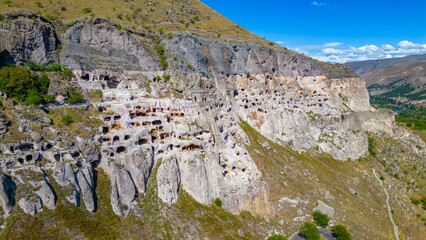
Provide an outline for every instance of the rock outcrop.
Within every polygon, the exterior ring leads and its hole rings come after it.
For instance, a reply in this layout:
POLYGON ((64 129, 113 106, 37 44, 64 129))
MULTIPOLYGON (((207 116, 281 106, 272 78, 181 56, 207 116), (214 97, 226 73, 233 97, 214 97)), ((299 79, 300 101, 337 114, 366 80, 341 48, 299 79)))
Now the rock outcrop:
POLYGON ((178 163, 176 157, 172 157, 163 159, 161 164, 157 171, 157 176, 158 196, 164 203, 171 204, 177 202, 178 198, 178 192, 181 179, 178 163))
POLYGON ((0 39, 3 39, 0 43, 0 65, 5 64, 13 64, 22 65, 31 61, 40 64, 47 64, 50 62, 57 62, 59 57, 56 49, 59 44, 54 27, 46 18, 39 16, 31 12, 25 11, 20 11, 18 12, 10 12, 5 14, 5 22, 0 23, 0 39))
POLYGON ((3 173, 0 173, 0 199, 1 205, 6 216, 7 216, 12 212, 12 208, 14 203, 14 196, 13 191, 16 187, 16 185, 11 181, 10 177, 3 173))
POLYGON ((111 181, 111 203, 114 213, 120 216, 128 216, 134 205, 134 200, 136 199, 137 193, 136 187, 128 171, 115 165, 115 163, 111 163, 111 173, 110 177, 111 181))

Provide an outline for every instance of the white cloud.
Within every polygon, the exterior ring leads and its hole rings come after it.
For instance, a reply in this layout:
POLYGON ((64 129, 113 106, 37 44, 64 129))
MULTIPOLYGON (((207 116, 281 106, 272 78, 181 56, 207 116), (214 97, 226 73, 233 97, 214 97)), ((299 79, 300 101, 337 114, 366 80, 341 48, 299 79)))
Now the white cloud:
POLYGON ((310 5, 319 6, 324 6, 328 4, 324 2, 320 2, 314 1, 310 3, 312 4, 310 5))
POLYGON ((344 43, 338 42, 329 42, 331 43, 326 43, 322 45, 325 47, 337 47, 342 45, 344 43))
POLYGON ((280 41, 278 41, 274 43, 280 44, 283 44, 287 42, 280 41))
POLYGON ((387 50, 394 50, 395 49, 392 45, 388 44, 384 44, 384 46, 383 44, 381 48, 386 51, 387 50))
MULTIPOLYGON (((316 53, 310 54, 306 52, 306 48, 299 47, 299 49, 304 50, 304 54, 308 55, 312 57, 323 61, 344 63, 351 61, 357 61, 377 59, 401 57, 409 55, 426 54, 426 44, 422 44, 410 42, 410 41, 405 40, 398 43, 396 48, 389 44, 385 44, 380 47, 378 47, 375 45, 368 44, 360 47, 352 47, 342 48, 341 45, 336 45, 332 47, 326 47, 322 49, 316 53)), ((320 46, 326 46, 326 44, 320 46)))

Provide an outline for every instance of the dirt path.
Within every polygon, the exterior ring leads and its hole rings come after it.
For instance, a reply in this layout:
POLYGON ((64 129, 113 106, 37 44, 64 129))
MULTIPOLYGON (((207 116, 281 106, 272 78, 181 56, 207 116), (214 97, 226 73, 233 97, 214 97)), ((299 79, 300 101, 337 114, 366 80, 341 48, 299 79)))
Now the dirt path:
POLYGON ((374 175, 379 182, 385 193, 386 197, 386 203, 389 216, 391 222, 392 222, 394 229, 394 233, 396 240, 400 240, 399 239, 398 229, 393 219, 391 209, 389 203, 389 196, 387 191, 383 184, 383 183, 377 175, 375 169, 372 169, 374 175))

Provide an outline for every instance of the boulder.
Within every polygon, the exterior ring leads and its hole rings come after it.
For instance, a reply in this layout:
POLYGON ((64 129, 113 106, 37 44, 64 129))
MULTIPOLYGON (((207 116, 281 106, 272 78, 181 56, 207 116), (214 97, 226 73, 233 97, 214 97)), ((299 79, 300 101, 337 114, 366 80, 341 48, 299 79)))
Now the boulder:
POLYGON ((320 200, 317 201, 317 205, 314 209, 314 211, 318 211, 322 213, 327 215, 329 218, 333 218, 334 214, 334 208, 329 206, 320 200))
POLYGON ((42 210, 42 202, 40 198, 38 196, 37 198, 31 199, 21 198, 18 203, 18 204, 24 212, 33 216, 42 210))

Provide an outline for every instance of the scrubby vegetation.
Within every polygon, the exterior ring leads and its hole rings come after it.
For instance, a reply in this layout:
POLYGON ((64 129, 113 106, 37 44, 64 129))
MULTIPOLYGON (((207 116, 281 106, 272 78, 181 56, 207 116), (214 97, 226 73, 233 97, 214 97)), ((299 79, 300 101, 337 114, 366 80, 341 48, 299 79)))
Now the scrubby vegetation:
POLYGON ((25 103, 29 105, 35 105, 54 102, 54 96, 47 94, 50 82, 50 80, 45 73, 40 76, 34 75, 30 71, 20 67, 10 66, 12 67, 4 67, 0 69, 0 90, 5 93, 6 93, 8 98, 13 99, 21 103, 25 103))
POLYGON ((304 235, 307 240, 320 240, 320 236, 321 238, 319 231, 315 225, 311 223, 307 223, 307 222, 300 228, 299 232, 303 235, 304 235))
POLYGON ((84 101, 84 97, 82 93, 78 91, 71 91, 69 95, 66 99, 66 102, 69 103, 73 104, 80 103, 84 101))
POLYGON ((279 234, 275 234, 275 235, 270 236, 266 239, 269 240, 286 240, 288 239, 283 236, 279 234))
POLYGON ((315 211, 313 215, 314 220, 317 225, 324 228, 327 227, 330 219, 329 218, 326 214, 324 214, 319 211, 315 211))
POLYGON ((372 137, 368 137, 368 150, 369 154, 373 157, 376 157, 375 146, 375 142, 373 138, 372 137))
POLYGON ((214 201, 214 204, 218 207, 220 208, 222 205, 222 201, 218 198, 217 197, 214 201))
POLYGON ((338 240, 351 240, 351 237, 345 226, 339 225, 337 225, 332 228, 332 231, 335 235, 337 239, 338 240))

